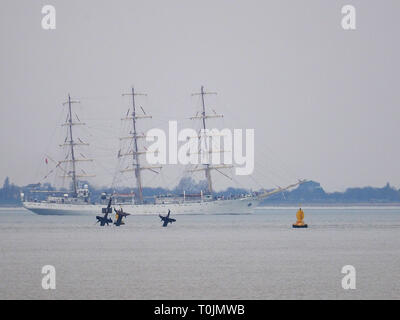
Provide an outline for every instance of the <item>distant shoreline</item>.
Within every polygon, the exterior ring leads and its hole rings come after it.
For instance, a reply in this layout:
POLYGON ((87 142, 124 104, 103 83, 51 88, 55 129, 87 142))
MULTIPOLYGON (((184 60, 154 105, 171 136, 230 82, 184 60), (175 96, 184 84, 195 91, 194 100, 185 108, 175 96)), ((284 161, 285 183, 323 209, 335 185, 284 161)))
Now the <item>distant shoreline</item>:
POLYGON ((304 203, 298 202, 300 203, 288 203, 270 204, 266 204, 258 206, 257 208, 291 208, 306 207, 310 208, 317 207, 331 208, 344 207, 396 207, 400 208, 400 203, 338 203, 304 203))
MULTIPOLYGON (((267 204, 258 206, 256 209, 272 209, 276 208, 280 209, 287 208, 296 208, 300 207, 307 208, 354 208, 358 207, 362 208, 371 207, 391 207, 400 208, 400 203, 302 203, 287 203, 267 204)), ((0 209, 20 209, 24 207, 21 205, 14 205, 0 204, 0 209)))
POLYGON ((6 204, 0 204, 0 208, 23 208, 23 207, 22 205, 6 204))

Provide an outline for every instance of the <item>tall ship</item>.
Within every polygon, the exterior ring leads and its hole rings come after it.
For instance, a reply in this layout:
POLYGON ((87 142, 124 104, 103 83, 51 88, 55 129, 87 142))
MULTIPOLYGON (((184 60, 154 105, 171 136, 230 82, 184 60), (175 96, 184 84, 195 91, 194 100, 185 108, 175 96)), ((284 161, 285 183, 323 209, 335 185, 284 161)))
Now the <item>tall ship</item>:
MULTIPOLYGON (((147 165, 142 157, 150 152, 143 143, 147 136, 139 131, 140 121, 153 118, 146 113, 142 106, 137 106, 136 97, 146 95, 138 92, 132 87, 131 92, 122 95, 131 97, 132 105, 122 120, 129 123, 128 134, 119 140, 127 142, 125 149, 121 148, 118 152, 117 160, 128 160, 129 165, 119 170, 119 174, 133 173, 132 185, 134 192, 127 194, 114 193, 110 195, 102 194, 102 201, 95 203, 91 201, 89 188, 87 184, 82 184, 80 179, 90 177, 82 168, 79 172, 78 167, 81 162, 93 162, 76 149, 89 144, 79 138, 75 138, 74 127, 84 125, 72 111, 72 105, 80 102, 72 99, 68 94, 68 100, 63 104, 67 106, 67 118, 63 126, 67 128, 66 138, 60 147, 66 148, 67 152, 65 158, 59 161, 51 160, 59 170, 63 173, 63 177, 70 179, 71 190, 65 191, 44 190, 32 191, 29 196, 21 193, 22 202, 25 208, 37 214, 44 215, 96 215, 101 211, 107 198, 111 196, 113 200, 113 205, 123 207, 124 211, 136 215, 158 214, 167 212, 169 210, 175 214, 251 214, 262 200, 275 194, 294 188, 306 180, 300 180, 287 186, 268 191, 252 192, 235 196, 217 197, 213 187, 213 179, 212 172, 216 171, 227 177, 221 170, 232 168, 231 164, 213 164, 208 160, 201 162, 193 168, 186 170, 186 172, 203 172, 206 180, 206 188, 197 193, 188 193, 184 190, 179 194, 168 194, 155 196, 151 201, 145 200, 143 189, 143 171, 150 171, 157 175, 162 168, 162 165, 147 165), (45 192, 49 195, 46 200, 31 199, 35 192, 45 192)), ((201 97, 201 110, 190 120, 197 120, 201 122, 201 131, 192 138, 198 142, 198 155, 209 159, 212 152, 224 153, 224 149, 213 151, 210 145, 212 136, 207 132, 207 120, 213 118, 223 118, 219 113, 206 113, 205 95, 217 94, 213 92, 206 92, 202 86, 200 92, 193 94, 201 97)))

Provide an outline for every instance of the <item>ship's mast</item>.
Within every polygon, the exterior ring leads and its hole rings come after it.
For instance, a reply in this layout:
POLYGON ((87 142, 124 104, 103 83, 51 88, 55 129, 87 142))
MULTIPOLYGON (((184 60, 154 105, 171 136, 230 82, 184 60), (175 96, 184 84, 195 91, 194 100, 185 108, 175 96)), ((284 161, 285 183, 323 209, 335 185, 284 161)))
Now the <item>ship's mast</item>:
MULTIPOLYGON (((200 95, 202 104, 202 109, 201 116, 197 114, 189 119, 195 120, 202 119, 203 134, 195 137, 201 139, 201 138, 205 139, 205 150, 199 150, 199 154, 205 152, 209 155, 214 152, 224 152, 224 150, 212 150, 211 142, 206 140, 212 137, 213 134, 207 133, 206 123, 206 119, 213 118, 222 118, 224 115, 216 114, 215 110, 213 114, 206 114, 205 95, 216 94, 218 93, 214 92, 205 92, 203 86, 201 86, 200 93, 195 93, 191 96, 200 95), (208 141, 209 147, 206 145, 208 141)), ((208 183, 208 191, 211 195, 213 193, 211 173, 212 170, 215 170, 230 179, 231 178, 226 175, 219 169, 225 169, 234 167, 231 165, 221 164, 213 165, 209 163, 205 163, 202 168, 196 168, 188 171, 191 172, 205 171, 205 175, 208 183)), ((280 187, 272 191, 262 193, 257 197, 261 199, 280 192, 287 190, 307 181, 305 180, 299 180, 298 182, 283 188, 280 187)))
MULTIPOLYGON (((206 133, 206 118, 205 105, 204 94, 205 96, 204 88, 205 87, 201 86, 201 90, 202 108, 202 120, 203 124, 204 134, 206 133)), ((205 164, 205 174, 208 184, 208 190, 210 194, 213 192, 212 185, 212 181, 210 169, 210 165, 209 164, 205 164)), ((205 138, 205 145, 207 151, 207 138, 205 135, 204 140, 205 138)))
POLYGON ((146 96, 146 94, 134 92, 136 91, 132 86, 131 93, 123 94, 123 96, 132 96, 132 112, 130 117, 128 113, 126 117, 121 120, 132 120, 133 130, 130 136, 126 137, 120 138, 120 140, 131 139, 133 142, 133 151, 123 154, 119 152, 119 157, 132 155, 133 165, 133 169, 127 169, 120 171, 123 172, 134 171, 135 175, 137 190, 136 199, 139 204, 143 204, 143 192, 141 170, 150 170, 156 173, 153 169, 161 169, 161 166, 141 166, 140 161, 140 155, 148 153, 147 151, 139 150, 138 143, 138 139, 145 138, 145 135, 139 135, 137 131, 137 119, 152 118, 152 116, 145 114, 144 110, 141 106, 144 115, 139 115, 136 110, 137 108, 135 100, 135 96, 146 96))
POLYGON ((134 87, 132 87, 132 103, 133 109, 132 113, 133 131, 134 148, 133 157, 133 164, 135 167, 135 173, 137 185, 139 199, 141 204, 143 201, 143 194, 141 177, 140 162, 138 151, 137 131, 136 128, 136 113, 135 94, 134 87))
POLYGON ((68 132, 67 137, 64 144, 60 145, 62 147, 66 146, 70 148, 71 159, 63 160, 58 162, 57 166, 63 163, 72 163, 72 171, 66 172, 63 170, 66 174, 66 175, 62 177, 67 177, 72 179, 73 197, 77 197, 78 193, 78 177, 93 177, 93 175, 81 174, 77 175, 77 162, 90 162, 94 159, 89 159, 84 157, 78 160, 75 156, 75 146, 83 145, 86 146, 89 144, 83 142, 82 140, 78 138, 79 143, 75 141, 73 137, 73 126, 78 125, 85 125, 85 123, 80 122, 74 122, 72 112, 72 104, 80 103, 80 101, 72 100, 70 94, 68 94, 68 100, 62 104, 64 105, 68 105, 68 117, 67 121, 62 125, 68 127, 68 132), (69 140, 67 139, 69 135, 69 140))
POLYGON ((74 144, 72 130, 73 123, 72 120, 72 109, 71 105, 72 103, 71 99, 70 94, 68 94, 68 98, 69 116, 69 122, 70 142, 69 140, 71 150, 72 168, 72 173, 73 193, 73 197, 77 197, 77 189, 76 170, 76 163, 74 151, 74 144))
MULTIPOLYGON (((207 152, 209 157, 211 152, 212 152, 210 143, 206 140, 212 135, 207 134, 206 119, 211 118, 222 118, 224 115, 214 114, 206 114, 205 95, 209 95, 211 94, 216 95, 216 92, 204 92, 204 86, 201 86, 200 93, 195 93, 191 96, 197 95, 201 95, 202 105, 202 111, 201 116, 196 115, 190 119, 201 119, 203 126, 203 134, 199 136, 200 139, 204 137, 205 145, 205 150, 198 150, 201 152, 207 152), (206 145, 209 144, 209 146, 206 145)), ((193 172, 198 171, 205 171, 205 176, 207 180, 208 186, 208 193, 211 194, 213 193, 213 187, 212 183, 211 170, 216 170, 233 167, 229 165, 210 165, 209 163, 205 163, 203 168, 194 169, 189 171, 193 172)), ((216 151, 219 152, 221 151, 216 151)))

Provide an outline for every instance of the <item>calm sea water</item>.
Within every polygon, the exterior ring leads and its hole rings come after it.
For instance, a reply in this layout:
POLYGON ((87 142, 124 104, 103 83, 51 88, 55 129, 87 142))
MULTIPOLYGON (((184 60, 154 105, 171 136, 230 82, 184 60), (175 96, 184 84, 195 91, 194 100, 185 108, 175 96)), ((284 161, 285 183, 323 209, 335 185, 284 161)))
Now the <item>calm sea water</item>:
POLYGON ((296 208, 258 209, 254 215, 194 216, 176 216, 177 222, 168 228, 162 228, 158 216, 129 216, 125 226, 100 228, 92 217, 39 216, 22 209, 4 209, 0 210, 0 299, 384 299, 400 299, 400 208, 305 208, 305 220, 310 229, 292 229, 291 224, 295 222, 296 208), (341 270, 344 265, 353 265, 356 269, 356 290, 343 290, 341 284, 342 276, 341 270), (41 268, 45 265, 53 265, 56 269, 56 290, 43 290, 41 268))

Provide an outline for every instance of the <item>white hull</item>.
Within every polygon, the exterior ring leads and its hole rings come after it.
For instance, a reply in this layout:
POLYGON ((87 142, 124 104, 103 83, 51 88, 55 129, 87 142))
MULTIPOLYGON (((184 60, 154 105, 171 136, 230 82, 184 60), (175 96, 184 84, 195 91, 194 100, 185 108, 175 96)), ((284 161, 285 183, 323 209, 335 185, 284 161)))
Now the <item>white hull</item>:
MULTIPOLYGON (((169 209, 174 214, 251 214, 260 201, 255 198, 240 198, 242 199, 226 200, 220 200, 200 202, 193 202, 166 204, 123 205, 123 210, 128 213, 135 215, 142 215, 165 214, 169 209)), ((24 202, 23 206, 27 209, 39 215, 93 215, 93 216, 101 214, 102 208, 106 206, 99 204, 94 205, 90 204, 63 204, 40 202, 24 202)))

